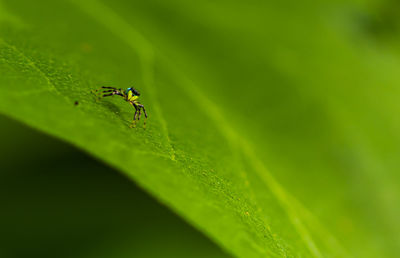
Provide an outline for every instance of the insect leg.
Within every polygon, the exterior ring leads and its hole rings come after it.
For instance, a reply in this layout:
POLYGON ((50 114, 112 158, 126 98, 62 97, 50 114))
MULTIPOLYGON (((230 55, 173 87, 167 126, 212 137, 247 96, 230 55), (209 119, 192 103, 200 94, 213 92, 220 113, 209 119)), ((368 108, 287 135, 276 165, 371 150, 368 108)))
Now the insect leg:
POLYGON ((143 110, 145 115, 146 120, 148 116, 146 110, 144 106, 142 105, 143 110))
POLYGON ((139 105, 139 113, 138 120, 140 120, 142 112, 142 109, 139 105))
POLYGON ((102 96, 100 95, 107 93, 115 91, 113 90, 115 89, 105 90, 101 89, 104 87, 101 88, 96 90, 93 90, 92 93, 96 95, 97 100, 100 100, 102 96))
MULTIPOLYGON (((143 127, 146 128, 146 123, 148 116, 145 108, 144 105, 140 104, 139 107, 142 108, 145 116, 145 118, 144 122, 143 127)), ((140 112, 139 116, 139 118, 141 114, 140 112)))
POLYGON ((102 95, 102 97, 104 97, 116 95, 116 93, 114 92, 111 93, 102 95))
POLYGON ((101 94, 107 92, 119 91, 114 87, 109 87, 103 86, 99 89, 97 89, 92 92, 97 93, 98 93, 99 96, 101 94))
POLYGON ((134 117, 134 120, 137 120, 137 116, 139 112, 138 113, 138 109, 136 109, 134 117))
POLYGON ((105 91, 96 90, 95 92, 97 96, 107 93, 113 92, 113 90, 103 90, 105 91))
POLYGON ((144 105, 140 104, 138 106, 143 109, 145 116, 146 119, 148 116, 146 111, 144 105))
POLYGON ((103 97, 116 95, 123 96, 123 94, 117 90, 111 90, 109 91, 103 91, 103 93, 108 93, 110 94, 105 94, 101 96, 103 97), (110 92, 112 93, 109 93, 110 92))
POLYGON ((135 108, 135 112, 134 117, 132 123, 130 127, 133 128, 131 127, 136 127, 136 119, 138 111, 138 109, 136 105, 134 103, 130 102, 133 107, 135 108))
POLYGON ((97 92, 102 91, 103 92, 108 91, 112 91, 117 90, 117 89, 113 87, 109 87, 103 86, 99 89, 97 89, 93 92, 97 92), (108 90, 105 90, 106 89, 108 90))

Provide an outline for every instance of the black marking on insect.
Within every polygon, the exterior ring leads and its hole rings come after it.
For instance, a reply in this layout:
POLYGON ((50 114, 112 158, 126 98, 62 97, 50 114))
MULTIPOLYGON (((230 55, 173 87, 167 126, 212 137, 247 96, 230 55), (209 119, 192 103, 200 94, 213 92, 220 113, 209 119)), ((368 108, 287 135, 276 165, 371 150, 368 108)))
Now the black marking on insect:
POLYGON ((140 92, 133 88, 128 88, 125 90, 120 89, 122 88, 116 89, 118 88, 102 86, 101 88, 95 91, 93 91, 97 94, 95 95, 100 97, 100 99, 104 97, 113 96, 115 95, 123 97, 125 101, 129 102, 135 109, 136 110, 134 116, 133 121, 130 127, 136 127, 136 121, 141 119, 142 109, 145 116, 144 126, 146 125, 146 121, 148 117, 145 107, 139 102, 138 101, 139 95, 140 97, 140 92))

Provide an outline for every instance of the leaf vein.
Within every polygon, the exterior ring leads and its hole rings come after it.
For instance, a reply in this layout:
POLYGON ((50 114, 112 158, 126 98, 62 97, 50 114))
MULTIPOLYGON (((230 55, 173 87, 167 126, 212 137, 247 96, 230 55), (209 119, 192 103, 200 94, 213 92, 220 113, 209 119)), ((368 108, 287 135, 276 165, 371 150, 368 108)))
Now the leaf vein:
MULTIPOLYGON (((313 256, 318 257, 323 257, 312 238, 306 226, 301 220, 296 208, 290 204, 290 200, 295 198, 290 196, 265 167, 261 160, 257 156, 248 142, 236 132, 222 114, 220 110, 208 97, 204 95, 192 81, 184 76, 180 70, 172 65, 169 59, 169 68, 174 71, 180 81, 178 84, 189 97, 194 100, 196 104, 202 108, 202 110, 207 110, 206 114, 216 123, 222 134, 226 137, 228 141, 237 144, 245 156, 250 160, 253 167, 257 174, 269 188, 282 205, 294 227, 313 256)), ((107 28, 139 54, 145 67, 144 71, 148 76, 147 80, 152 77, 152 73, 151 69, 154 56, 153 46, 150 42, 110 8, 95 0, 90 1, 84 1, 70 0, 76 4, 93 18, 107 28)), ((163 130, 165 131, 167 140, 171 146, 172 152, 174 152, 169 138, 166 123, 161 114, 161 110, 156 111, 161 118, 163 130)), ((151 88, 151 83, 147 83, 151 88)))
POLYGON ((61 95, 57 90, 57 89, 48 76, 37 66, 35 62, 21 51, 14 45, 11 44, 0 38, 0 42, 15 52, 19 55, 24 59, 26 60, 28 65, 35 70, 43 77, 50 88, 49 89, 49 90, 57 93, 60 95, 61 95))
POLYGON ((112 32, 130 47, 135 50, 139 56, 143 72, 143 76, 144 82, 154 102, 153 105, 154 109, 159 117, 159 119, 170 153, 170 158, 172 161, 176 161, 175 156, 175 150, 173 147, 169 134, 167 123, 162 113, 159 102, 154 89, 153 82, 154 51, 150 43, 139 33, 138 33, 116 13, 103 4, 95 0, 82 1, 76 0, 71 0, 71 2, 75 4, 83 11, 112 32), (129 39, 123 36, 126 34, 131 35, 129 39), (102 17, 98 17, 98 13, 102 13, 102 17), (136 51, 136 49, 140 49, 142 51, 136 51))

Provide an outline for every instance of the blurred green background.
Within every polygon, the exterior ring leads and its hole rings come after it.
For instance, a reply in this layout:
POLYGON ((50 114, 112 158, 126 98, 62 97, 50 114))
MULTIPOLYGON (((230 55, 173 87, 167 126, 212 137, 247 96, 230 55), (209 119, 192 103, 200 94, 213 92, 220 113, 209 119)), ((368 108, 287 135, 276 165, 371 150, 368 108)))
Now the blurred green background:
MULTIPOLYGON (((1 0, 0 5, 0 36, 8 45, 0 49, 0 109, 3 113, 79 146, 98 158, 103 158, 95 146, 85 142, 90 134, 115 137, 122 142, 128 139, 144 150, 170 155, 161 132, 164 127, 156 108, 162 110, 177 159, 181 158, 186 166, 201 164, 215 170, 215 177, 201 178, 203 168, 185 171, 199 189, 204 189, 205 203, 215 207, 224 203, 224 195, 214 202, 214 193, 222 189, 255 209, 257 221, 253 224, 236 214, 242 207, 228 207, 227 224, 240 221, 231 226, 233 231, 246 225, 255 226, 247 231, 255 240, 244 247, 229 239, 229 233, 214 231, 210 218, 193 215, 197 212, 175 203, 173 197, 165 202, 231 254, 244 256, 248 247, 265 250, 275 244, 294 256, 309 256, 307 249, 278 209, 273 196, 256 176, 249 178, 251 191, 243 190, 233 148, 218 135, 227 127, 252 144, 253 150, 283 187, 313 214, 307 225, 323 256, 396 257, 400 256, 400 75, 400 3, 394 0, 246 1, 132 1, 118 0, 91 1, 1 0), (94 107, 88 91, 97 85, 110 84, 120 87, 130 86, 132 81, 144 90, 143 99, 153 115, 147 132, 138 131, 135 138, 126 130, 131 114, 123 105, 110 100, 94 107), (78 107, 86 116, 80 116, 67 104, 44 94, 38 99, 19 98, 19 93, 46 83, 26 67, 18 51, 32 59, 62 94, 81 103, 78 107), (147 40, 154 48, 155 94, 145 90, 146 74, 140 69, 148 51, 147 40), (264 220, 271 224, 279 239, 269 245, 264 239, 264 220), (68 125, 82 124, 82 135, 68 135, 68 125), (323 248, 339 241, 346 251, 323 248), (146 40, 133 37, 136 28, 146 40), (227 183, 223 189, 216 185, 219 179, 227 183), (320 228, 330 232, 336 239, 329 237, 320 228), (58 123, 61 115, 69 120, 58 123), (51 109, 60 114, 45 113, 51 109), (202 96, 196 101, 192 96, 202 96), (204 95, 197 94, 197 87, 204 95), (137 45, 137 53, 131 49, 137 45)), ((216 245, 138 189, 127 179, 72 147, 2 117, 1 172, 2 209, 0 221, 5 257, 52 256, 54 252, 70 257, 195 256, 225 256, 216 245)), ((168 174, 159 173, 162 169, 146 173, 146 159, 129 171, 158 198, 163 198, 162 185, 168 185, 168 174), (154 188, 147 185, 155 175, 154 188)), ((250 161, 244 157, 243 167, 252 172, 250 161)), ((182 188, 192 186, 178 176, 173 182, 183 182, 182 188)), ((115 166, 119 160, 107 160, 115 166)), ((113 146, 111 142, 104 142, 104 146, 113 146)), ((203 190, 193 189, 194 195, 203 190)), ((229 130, 224 130, 229 141, 229 130)))

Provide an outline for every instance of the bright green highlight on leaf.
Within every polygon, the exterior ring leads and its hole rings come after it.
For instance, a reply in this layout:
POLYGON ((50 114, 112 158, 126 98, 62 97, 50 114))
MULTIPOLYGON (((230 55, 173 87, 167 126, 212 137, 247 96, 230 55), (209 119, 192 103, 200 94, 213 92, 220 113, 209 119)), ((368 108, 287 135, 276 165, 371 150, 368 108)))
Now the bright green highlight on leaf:
POLYGON ((71 143, 118 169, 203 232, 232 255, 243 257, 361 257, 394 256, 398 253, 400 224, 397 219, 400 201, 398 167, 400 122, 397 118, 399 103, 398 54, 387 39, 378 38, 370 31, 369 22, 373 23, 374 2, 349 1, 340 5, 333 1, 307 2, 242 2, 230 1, 193 3, 178 0, 172 1, 51 1, 2 1, 0 12, 14 19, 0 18, 0 112, 71 143), (132 107, 117 99, 104 99, 98 103, 90 91, 101 86, 121 88, 136 87, 141 93, 141 100, 149 114, 146 128, 129 128, 133 113, 132 107))

